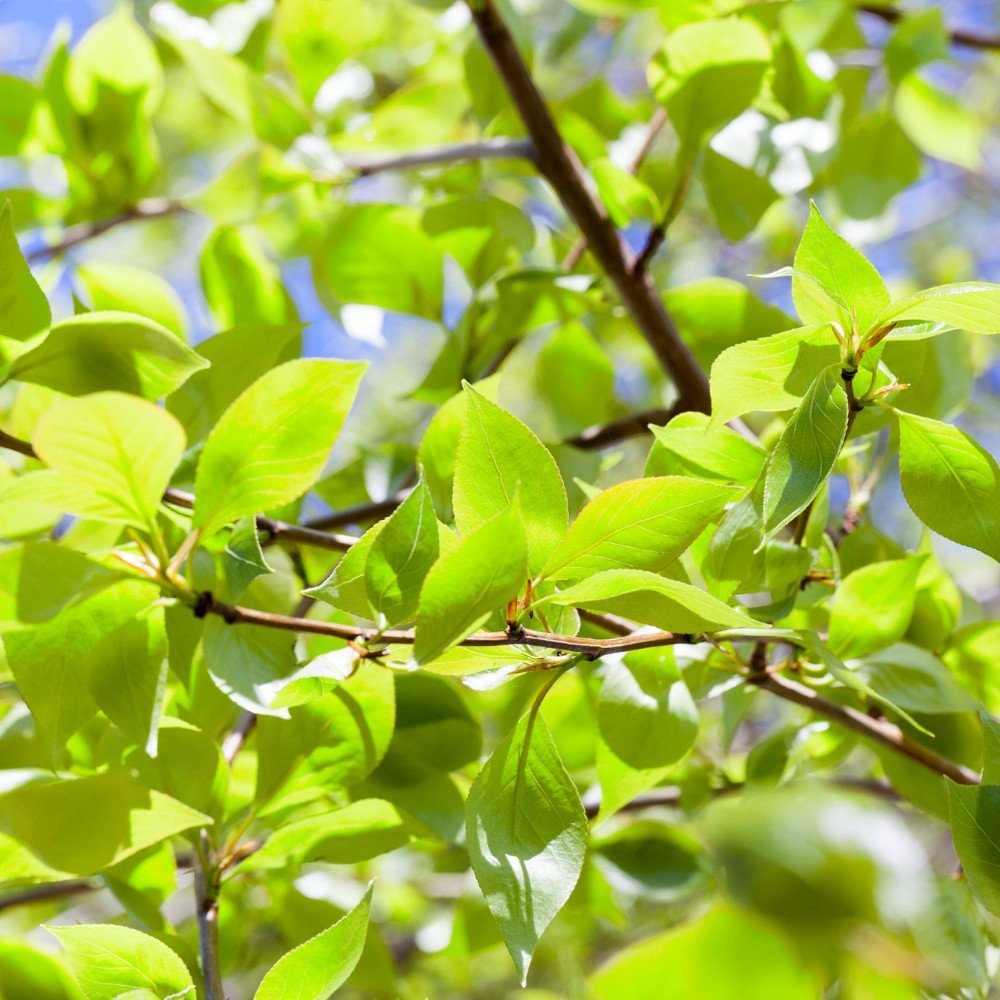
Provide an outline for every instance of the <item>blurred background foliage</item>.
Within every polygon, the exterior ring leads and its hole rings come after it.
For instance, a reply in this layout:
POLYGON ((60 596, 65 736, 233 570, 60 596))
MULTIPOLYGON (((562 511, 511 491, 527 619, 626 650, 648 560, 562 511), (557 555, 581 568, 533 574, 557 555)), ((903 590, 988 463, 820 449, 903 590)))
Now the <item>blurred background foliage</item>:
MULTIPOLYGON (((675 393, 585 254, 569 275, 559 268, 578 238, 546 184, 518 159, 460 161, 417 170, 370 173, 358 164, 432 145, 523 135, 464 6, 436 0, 257 0, 95 4, 4 0, 0 15, 0 197, 11 198, 15 226, 59 317, 81 308, 129 308, 155 318, 217 358, 240 356, 259 372, 300 354, 371 359, 373 368, 307 515, 382 498, 405 484, 419 452, 435 499, 446 506, 460 410, 448 405, 463 379, 489 378, 490 392, 552 445, 578 510, 591 486, 643 475, 649 439, 623 441, 600 453, 557 445, 593 425, 672 402, 675 393), (45 248, 75 234, 87 237, 55 256, 45 248)), ((468 766, 510 729, 532 692, 517 684, 472 693, 434 677, 397 678, 397 729, 387 759, 365 785, 371 794, 405 797, 429 832, 379 858, 355 864, 348 844, 336 864, 260 854, 227 882, 221 911, 223 964, 239 997, 283 951, 333 922, 376 874, 375 924, 345 997, 842 997, 985 996, 996 974, 996 921, 978 910, 961 879, 942 813, 942 783, 902 760, 873 765, 922 810, 856 791, 872 778, 872 755, 851 736, 726 680, 699 647, 662 653, 695 694, 691 753, 637 782, 675 790, 674 803, 598 823, 584 877, 539 947, 529 990, 520 993, 497 928, 472 883, 457 835, 468 766)), ((959 2, 921 6, 892 24, 837 0, 742 5, 735 0, 520 0, 502 5, 562 128, 636 252, 685 179, 690 145, 705 142, 653 274, 688 343, 706 368, 725 346, 789 327, 787 286, 751 278, 790 261, 812 199, 879 268, 895 295, 946 282, 1000 278, 999 58, 949 40, 946 27, 995 31, 995 4, 959 2), (746 6, 743 77, 678 84, 678 63, 698 57, 691 25, 746 6), (634 174, 629 171, 657 113, 657 98, 671 102, 669 120, 634 174), (687 39, 675 54, 662 54, 668 34, 687 39)), ((843 545, 843 570, 899 553, 891 539, 932 554, 920 578, 906 639, 940 653, 963 685, 1000 711, 1000 583, 994 561, 920 530, 891 474, 873 497, 871 523, 843 545)), ((53 945, 41 922, 111 921, 156 902, 191 948, 190 914, 171 861, 153 853, 120 887, 0 913, 0 994, 13 996, 75 996, 60 970, 35 956, 53 945)), ((990 341, 954 335, 892 346, 894 371, 922 387, 897 405, 939 419, 955 418, 995 454, 1000 446, 1000 362, 990 341)), ((592 789, 605 745, 590 709, 603 667, 566 678, 547 699, 544 716, 580 789, 592 789)), ((194 443, 219 416, 204 400, 233 398, 211 369, 170 400, 194 443)), ((298 566, 274 550, 266 603, 294 606, 298 574, 315 583, 330 569, 322 552, 302 551, 298 566)), ((938 750, 978 767, 973 713, 955 710, 938 732, 938 750)), ((0 766, 36 766, 21 717, 11 708, 0 722, 0 766)), ((28 436, 47 391, 31 386, 4 397, 8 430, 28 436)), ((99 754, 96 722, 73 738, 76 760, 99 754)), ((223 732, 228 712, 206 696, 199 724, 223 732)), ((249 794, 252 753, 235 768, 230 795, 249 794)), ((628 799, 633 770, 603 791, 628 799)), ((836 478, 829 504, 843 508, 847 481, 836 478)))

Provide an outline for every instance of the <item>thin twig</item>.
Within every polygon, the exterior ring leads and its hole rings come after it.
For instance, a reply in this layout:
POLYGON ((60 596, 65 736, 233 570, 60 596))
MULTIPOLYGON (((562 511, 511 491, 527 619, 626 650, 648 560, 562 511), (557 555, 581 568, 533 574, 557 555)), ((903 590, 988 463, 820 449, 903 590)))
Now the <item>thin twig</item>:
POLYGON ((566 439, 564 443, 581 449, 596 450, 627 439, 649 433, 649 425, 664 425, 681 412, 683 407, 676 405, 670 408, 657 408, 630 414, 607 423, 587 428, 571 438, 566 439))
MULTIPOLYGON (((957 45, 982 50, 1000 50, 1000 35, 979 33, 971 30, 951 28, 946 31, 951 42, 957 45)), ((905 12, 896 7, 874 4, 861 4, 857 9, 864 13, 875 16, 890 24, 895 24, 905 16, 905 12)))
POLYGON ((139 220, 146 220, 166 217, 189 211, 182 203, 165 199, 146 199, 120 214, 101 220, 76 225, 68 228, 57 242, 37 249, 25 255, 29 262, 40 262, 62 254, 123 224, 139 220))
POLYGON ((256 727, 257 717, 253 712, 243 711, 232 731, 223 740, 221 751, 223 757, 227 764, 231 766, 237 756, 256 727))
POLYGON ((623 246, 618 233, 604 206, 592 194, 579 158, 563 139, 549 109, 493 0, 472 0, 469 4, 473 20, 534 145, 538 169, 553 187, 564 208, 580 229, 593 255, 616 288, 632 318, 676 386, 683 405, 688 409, 710 412, 711 403, 707 377, 680 335, 657 290, 647 274, 633 274, 631 256, 623 246))
POLYGON ((0 898, 0 912, 26 905, 65 898, 99 890, 102 886, 97 881, 82 878, 31 886, 0 898))
POLYGON ((689 190, 693 178, 696 159, 693 155, 685 154, 675 189, 662 219, 651 227, 646 243, 631 267, 634 274, 640 275, 646 270, 665 240, 667 232, 679 213, 689 190))
MULTIPOLYGON (((667 112, 661 105, 656 111, 651 119, 644 140, 628 168, 629 174, 636 175, 655 144, 656 140, 667 121, 667 112)), ((561 267, 566 270, 571 270, 575 268, 582 258, 587 248, 586 238, 581 237, 576 241, 563 261, 561 267)))
POLYGON ((470 143, 434 146, 401 154, 363 159, 344 158, 345 166, 360 178, 386 172, 449 164, 462 161, 500 159, 533 159, 533 147, 531 141, 527 139, 497 137, 470 143))

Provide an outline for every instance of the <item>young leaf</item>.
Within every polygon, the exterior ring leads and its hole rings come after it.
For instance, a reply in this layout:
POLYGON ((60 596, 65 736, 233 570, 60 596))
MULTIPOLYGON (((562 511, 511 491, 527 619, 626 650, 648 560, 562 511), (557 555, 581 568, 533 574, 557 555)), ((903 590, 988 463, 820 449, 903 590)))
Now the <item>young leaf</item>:
MULTIPOLYGON (((35 280, 17 242, 13 227, 10 201, 5 201, 0 211, 0 289, 0 345, 5 340, 23 342, 48 327, 51 321, 51 313, 45 296, 35 280)), ((0 356, 7 353, 12 345, 0 346, 0 356)))
POLYGON ((551 549, 566 531, 568 516, 566 490, 552 454, 525 424, 466 384, 465 388, 466 412, 456 456, 452 504, 459 533, 465 534, 509 507, 515 493, 519 493, 528 545, 528 569, 535 575, 551 549))
POLYGON ((272 569, 267 563, 260 543, 255 517, 249 516, 240 520, 235 527, 226 544, 225 555, 225 572, 228 597, 235 601, 257 577, 271 573, 272 569))
MULTIPOLYGON (((981 282, 967 282, 940 286, 919 292, 889 306, 880 316, 877 323, 879 327, 892 323, 929 322, 943 325, 941 329, 955 328, 979 334, 994 334, 1000 332, 1000 285, 981 282)), ((899 327, 889 336, 893 339, 904 339, 908 333, 906 325, 899 327)))
POLYGON ((893 704, 907 711, 934 714, 977 711, 977 704, 974 698, 964 690, 942 662, 929 652, 907 643, 897 643, 868 656, 857 667, 858 672, 872 688, 893 704))
POLYGON ((759 624, 742 610, 727 605, 691 585, 642 570, 614 569, 600 572, 566 588, 540 603, 552 603, 619 615, 636 622, 679 633, 698 633, 726 628, 751 627, 759 624))
POLYGON ((993 914, 1000 915, 1000 824, 1000 786, 965 786, 949 783, 950 818, 954 843, 966 877, 978 901, 993 914))
POLYGON ((676 416, 664 427, 651 427, 655 441, 646 464, 645 476, 653 476, 677 474, 741 484, 748 486, 755 482, 764 466, 768 454, 757 444, 748 440, 728 427, 710 423, 710 418, 703 413, 687 412, 676 416))
POLYGON ((838 365, 831 365, 819 375, 789 421, 772 453, 766 470, 763 509, 765 538, 769 538, 806 508, 816 496, 834 466, 846 433, 848 414, 847 400, 838 365))
POLYGON ((365 565, 365 588, 372 609, 389 624, 396 624, 411 620, 416 609, 424 580, 439 554, 438 526, 430 492, 422 479, 412 492, 383 525, 372 543, 365 565))
POLYGON ((197 371, 207 366, 207 362, 170 331, 149 319, 123 312, 94 312, 77 315, 54 325, 41 343, 15 360, 10 369, 10 379, 48 387, 75 397, 105 391, 128 393, 152 400, 169 395, 197 371))
POLYGON ((679 556, 740 492, 735 488, 692 478, 668 476, 623 482, 602 492, 585 507, 545 563, 541 576, 552 580, 573 579, 604 570, 624 567, 657 571, 663 569, 679 556))
POLYGON ((321 472, 353 401, 365 364, 353 362, 310 359, 286 362, 261 377, 236 399, 222 416, 205 443, 197 471, 194 525, 209 535, 233 519, 291 502, 307 490, 321 472))
POLYGON ((212 824, 212 819, 159 792, 147 789, 125 770, 114 770, 91 776, 25 784, 0 795, 0 832, 12 837, 52 868, 69 874, 89 876, 186 830, 212 824))
POLYGON ((829 323, 800 328, 736 344, 722 352, 714 362, 711 369, 712 427, 718 426, 751 411, 778 412, 795 408, 819 372, 839 359, 840 351, 829 323))
POLYGON ((146 528, 155 520, 158 503, 185 448, 184 433, 176 419, 152 403, 120 393, 107 392, 62 401, 44 413, 36 428, 33 443, 41 459, 67 479, 105 503, 114 514, 114 519, 146 528))
POLYGON ((193 991, 194 985, 189 971, 180 957, 156 938, 124 926, 98 924, 52 927, 46 929, 59 940, 75 978, 88 1000, 113 1000, 132 990, 149 991, 155 996, 164 997, 193 991))
POLYGON ((863 333, 873 326, 889 303, 888 292, 880 276, 867 259, 841 237, 827 224, 813 203, 812 203, 809 219, 794 259, 795 269, 813 280, 795 276, 792 282, 793 299, 801 321, 807 324, 825 323, 834 320, 845 321, 844 312, 853 319, 859 332, 863 333))
POLYGON ((698 709, 678 670, 671 651, 655 649, 605 659, 600 668, 601 687, 598 694, 596 710, 597 722, 602 739, 615 756, 633 769, 644 770, 661 767, 676 762, 690 750, 697 736, 699 725, 698 709))
POLYGON ((837 586, 831 606, 828 642, 830 649, 841 659, 855 658, 892 644, 903 637, 912 617, 916 595, 916 583, 922 562, 919 558, 868 563, 848 575, 837 586))
POLYGON ((254 1000, 325 1000, 347 980, 360 959, 367 935, 373 884, 369 885, 363 897, 357 906, 329 928, 285 954, 266 974, 254 996, 254 1000))
POLYGON ((947 538, 981 551, 1000 561, 1000 468, 989 453, 958 428, 929 418, 897 411, 900 430, 900 471, 903 493, 911 509, 928 527, 947 538))
POLYGON ((374 618, 367 593, 366 580, 367 561, 376 539, 388 522, 387 518, 373 525, 350 548, 326 579, 316 586, 302 591, 305 595, 313 597, 339 609, 364 618, 374 618))
POLYGON ((421 591, 416 622, 415 661, 420 664, 428 663, 476 629, 488 616, 516 597, 525 583, 527 550, 524 526, 516 503, 460 539, 455 546, 443 554, 429 571, 421 591))
POLYGON ((471 865, 490 910, 499 925, 523 986, 534 951, 544 930, 567 901, 582 871, 587 841, 587 823, 579 795, 562 762, 543 719, 535 712, 529 712, 496 748, 472 784, 466 804, 467 839, 471 865))

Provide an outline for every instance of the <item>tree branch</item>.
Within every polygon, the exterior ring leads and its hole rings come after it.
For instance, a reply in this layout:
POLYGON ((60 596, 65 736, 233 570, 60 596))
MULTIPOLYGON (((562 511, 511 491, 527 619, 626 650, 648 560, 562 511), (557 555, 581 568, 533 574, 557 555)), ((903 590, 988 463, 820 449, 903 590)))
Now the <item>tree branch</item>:
POLYGON ((567 212, 580 229, 592 253, 618 291, 631 316, 675 384, 680 398, 687 409, 710 412, 710 397, 707 377, 685 344, 648 275, 633 273, 631 261, 605 208, 590 192, 582 165, 575 153, 562 139, 554 120, 493 0, 470 0, 470 10, 480 35, 534 144, 538 169, 551 184, 567 212))
POLYGON ((0 898, 0 913, 17 907, 51 900, 55 900, 99 890, 102 886, 93 880, 81 878, 51 883, 46 883, 25 888, 0 898))
POLYGON ((199 951, 205 989, 206 1000, 225 1000, 219 958, 218 933, 218 887, 215 873, 207 868, 207 837, 202 830, 202 848, 194 868, 196 914, 199 936, 199 951))
POLYGON ((533 159, 533 146, 530 140, 498 137, 471 143, 435 146, 396 155, 355 160, 345 157, 345 166, 359 177, 365 177, 387 172, 447 164, 462 161, 500 159, 533 159))
POLYGON ((68 228, 57 242, 37 249, 24 256, 30 262, 41 262, 62 254, 106 232, 123 224, 142 219, 152 219, 166 217, 190 211, 187 207, 179 202, 162 199, 146 199, 118 215, 94 222, 82 223, 68 228))
POLYGON ((571 438, 566 439, 565 444, 588 450, 596 450, 629 438, 649 433, 649 424, 664 425, 686 408, 679 404, 669 408, 658 408, 627 415, 603 425, 597 425, 587 428, 571 438))
MULTIPOLYGON (((947 33, 951 42, 957 45, 985 51, 1000 50, 1000 35, 985 34, 965 29, 949 29, 947 33)), ((877 17, 890 24, 895 24, 905 16, 905 12, 896 7, 876 4, 861 4, 856 8, 862 12, 877 17)))

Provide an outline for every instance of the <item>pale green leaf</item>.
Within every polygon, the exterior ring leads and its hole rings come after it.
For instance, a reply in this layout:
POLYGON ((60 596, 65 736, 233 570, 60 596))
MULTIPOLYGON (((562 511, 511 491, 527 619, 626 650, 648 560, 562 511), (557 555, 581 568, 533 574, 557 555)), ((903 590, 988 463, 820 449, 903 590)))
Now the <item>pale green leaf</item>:
POLYGON ((398 509, 387 519, 372 542, 365 565, 365 586, 371 608, 389 624, 397 624, 411 620, 417 608, 421 589, 428 572, 439 556, 438 527, 431 495, 422 479, 398 509))
POLYGON ((827 644, 835 654, 844 659, 858 657, 892 644, 903 637, 912 618, 916 595, 916 581, 923 562, 918 558, 869 563, 844 577, 837 586, 831 606, 827 644))
POLYGON ((900 472, 903 492, 911 509, 928 527, 947 538, 979 550, 1000 561, 1000 467, 988 452, 957 427, 931 419, 897 411, 900 430, 900 472))
POLYGON ((453 503, 456 524, 460 533, 466 534, 509 507, 515 495, 519 495, 528 545, 528 569, 536 574, 551 549, 565 533, 568 520, 566 490, 552 454, 525 424, 466 384, 465 388, 466 412, 455 460, 453 503))
POLYGON ((767 539, 799 514, 813 501, 835 465, 846 432, 848 412, 847 400, 838 365, 830 365, 816 380, 790 419, 773 451, 767 467, 763 503, 764 530, 767 539))
POLYGON ((648 458, 645 472, 646 476, 679 474, 736 483, 748 486, 754 483, 763 469, 768 454, 759 445, 725 426, 710 422, 710 418, 703 413, 687 412, 676 415, 665 427, 651 427, 655 442, 648 458))
POLYGON ((635 622, 678 633, 698 633, 738 627, 752 627, 759 624, 742 610, 731 607, 691 585, 646 571, 629 569, 613 569, 596 573, 535 604, 552 603, 619 615, 635 622))
POLYGON ((197 471, 194 524, 208 535, 238 517, 256 513, 295 500, 310 487, 321 472, 351 406, 365 367, 363 363, 313 359, 286 362, 264 375, 240 395, 223 414, 205 443, 197 471))
MULTIPOLYGON (((911 330, 906 324, 914 322, 942 324, 937 331, 954 328, 980 334, 992 334, 1000 332, 1000 285, 981 282, 964 282, 935 287, 914 294, 887 307, 878 320, 879 327, 892 323, 902 324, 889 335, 891 339, 906 339, 911 330)), ((926 328, 914 326, 923 336, 926 328)))
POLYGON ((978 901, 992 913, 1000 916, 1000 786, 993 785, 969 787, 948 783, 952 834, 957 853, 967 879, 978 901))
POLYGON ((980 169, 984 127, 976 112, 956 97, 947 93, 915 73, 909 73, 896 89, 894 108, 899 123, 917 147, 927 154, 973 171, 980 169))
POLYGON ((103 392, 79 398, 63 400, 44 413, 35 431, 33 443, 41 459, 61 475, 115 511, 115 519, 147 528, 155 518, 160 499, 184 451, 184 432, 177 420, 164 410, 147 401, 120 393, 103 392))
POLYGON ((535 711, 523 717, 487 760, 470 789, 466 807, 467 836, 471 865, 490 910, 498 923, 523 985, 533 953, 543 932, 569 898, 582 871, 587 841, 587 822, 578 793, 563 764, 543 719, 535 711))
POLYGON ((7 200, 0 209, 0 294, 0 343, 2 351, 6 354, 12 345, 4 345, 5 340, 23 342, 48 327, 51 321, 51 313, 45 296, 32 275, 29 267, 20 249, 13 229, 10 204, 7 200))
POLYGON ((212 819, 161 793, 144 787, 127 771, 113 770, 89 777, 61 779, 24 785, 0 795, 0 832, 13 837, 45 863, 60 871, 77 875, 91 875, 162 841, 191 829, 212 824, 212 819))
POLYGON ((61 944, 73 974, 88 1000, 114 1000, 124 993, 135 990, 150 991, 153 996, 164 997, 194 989, 190 973, 181 958, 163 943, 150 935, 120 925, 92 924, 46 928, 61 944))
POLYGON ((132 394, 155 400, 170 394, 195 372, 207 366, 207 362, 170 331, 149 319, 123 312, 93 312, 78 315, 55 324, 40 344, 16 359, 10 369, 10 378, 51 388, 66 394, 77 396, 109 390, 132 394))
POLYGON ((607 569, 630 568, 660 571, 674 561, 723 510, 728 502, 737 499, 738 489, 693 478, 667 476, 623 482, 602 492, 585 507, 550 556, 540 575, 555 580, 578 578, 607 569))
POLYGON ((420 664, 428 663, 476 629, 492 612, 503 609, 508 602, 517 597, 526 580, 527 551, 524 527, 519 510, 515 504, 461 538, 455 546, 441 556, 428 573, 421 592, 416 622, 415 661, 420 664))
POLYGON ((87 262, 75 268, 75 276, 87 293, 92 308, 97 311, 118 311, 145 316, 179 336, 183 336, 187 329, 187 320, 182 300, 170 284, 156 272, 130 265, 87 262))
MULTIPOLYGON (((792 295, 801 321, 809 325, 837 320, 843 325, 851 318, 862 334, 872 326, 889 303, 889 296, 883 281, 869 261, 830 227, 813 203, 807 225, 794 258, 795 269, 814 280, 792 277, 792 295)), ((850 331, 845 325, 845 334, 850 331)))
POLYGON ((778 412, 795 408, 820 371, 839 360, 840 351, 829 323, 817 326, 804 327, 737 344, 724 350, 713 363, 711 371, 712 425, 717 426, 751 411, 778 412))
POLYGON ((287 953, 268 971, 254 995, 254 1000, 325 1000, 346 981, 360 960, 368 929, 372 889, 371 883, 357 906, 329 928, 287 953))

